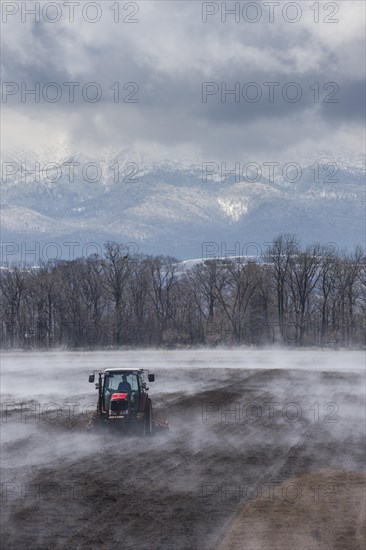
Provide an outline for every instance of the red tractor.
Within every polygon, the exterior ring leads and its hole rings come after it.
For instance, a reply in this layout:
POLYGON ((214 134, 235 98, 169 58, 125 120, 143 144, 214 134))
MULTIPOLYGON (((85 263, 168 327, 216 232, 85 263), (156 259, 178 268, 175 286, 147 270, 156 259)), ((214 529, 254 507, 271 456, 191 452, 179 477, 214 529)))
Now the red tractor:
POLYGON ((110 432, 137 433, 148 436, 154 432, 169 427, 169 422, 154 419, 151 400, 148 395, 148 389, 145 377, 147 372, 148 382, 154 382, 155 376, 142 369, 116 368, 108 368, 104 372, 96 371, 89 376, 89 382, 94 384, 96 372, 99 380, 95 385, 98 392, 97 410, 92 419, 91 427, 104 427, 110 432))

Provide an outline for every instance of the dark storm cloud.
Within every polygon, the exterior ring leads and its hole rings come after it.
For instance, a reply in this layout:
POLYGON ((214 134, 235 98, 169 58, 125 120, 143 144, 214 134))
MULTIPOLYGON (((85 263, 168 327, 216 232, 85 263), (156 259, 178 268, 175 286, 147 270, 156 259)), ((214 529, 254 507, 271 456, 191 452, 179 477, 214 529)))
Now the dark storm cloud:
POLYGON ((322 110, 321 115, 325 118, 327 122, 336 124, 346 120, 351 120, 357 123, 362 123, 365 119, 365 98, 366 96, 365 81, 355 81, 342 80, 340 84, 340 90, 338 95, 339 101, 336 109, 332 109, 329 103, 322 103, 322 110))

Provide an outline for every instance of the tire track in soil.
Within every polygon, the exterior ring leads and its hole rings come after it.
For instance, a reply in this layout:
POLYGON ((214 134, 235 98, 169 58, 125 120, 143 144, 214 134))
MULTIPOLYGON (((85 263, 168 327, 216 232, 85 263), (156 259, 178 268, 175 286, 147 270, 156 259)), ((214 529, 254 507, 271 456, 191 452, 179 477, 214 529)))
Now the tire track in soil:
MULTIPOLYGON (((312 430, 321 426, 311 423, 301 433, 297 442, 289 447, 285 453, 285 458, 281 464, 275 464, 271 467, 257 480, 258 484, 268 481, 268 474, 273 473, 276 467, 275 479, 282 484, 279 488, 280 492, 286 487, 286 483, 294 484, 298 487, 307 483, 311 487, 319 488, 320 484, 332 484, 336 478, 339 486, 334 490, 338 490, 344 484, 347 477, 353 478, 356 488, 351 495, 351 499, 337 511, 337 519, 341 525, 340 531, 335 537, 331 537, 331 531, 326 525, 327 533, 327 539, 321 531, 327 514, 334 513, 330 506, 323 505, 322 510, 322 521, 310 533, 302 533, 296 538, 292 530, 294 524, 299 526, 299 521, 303 520, 301 512, 296 515, 292 513, 296 503, 272 504, 272 510, 269 509, 269 503, 238 503, 238 507, 229 520, 212 547, 218 550, 296 550, 300 548, 304 550, 364 550, 366 546, 365 538, 366 528, 365 522, 366 480, 365 474, 349 471, 327 470, 315 470, 301 476, 312 464, 298 464, 304 457, 304 442, 312 430), (346 512, 349 504, 356 516, 356 527, 344 526, 344 516, 350 524, 354 523, 352 515, 346 512), (274 508, 274 519, 262 521, 257 518, 259 510, 262 515, 273 513, 274 508), (245 528, 249 531, 252 527, 251 538, 252 546, 245 545, 247 533, 245 528), (275 535, 278 542, 278 534, 275 529, 281 530, 282 530, 279 547, 273 546, 275 535), (289 533, 292 538, 292 546, 287 546, 283 538, 289 538, 289 533), (286 516, 291 516, 291 523, 286 522, 286 516), (263 536, 264 526, 269 530, 263 536), (253 528, 253 521, 257 521, 257 527, 253 528), (358 500, 354 500, 357 492, 358 500), (247 514, 250 518, 245 522, 247 514)), ((311 516, 309 502, 305 502, 307 517, 311 516)), ((301 526, 304 532, 310 529, 308 522, 301 526)), ((323 373, 324 378, 330 378, 333 373, 323 373)), ((292 395, 288 402, 294 402, 296 396, 292 395)), ((317 517, 312 517, 315 526, 317 517)))

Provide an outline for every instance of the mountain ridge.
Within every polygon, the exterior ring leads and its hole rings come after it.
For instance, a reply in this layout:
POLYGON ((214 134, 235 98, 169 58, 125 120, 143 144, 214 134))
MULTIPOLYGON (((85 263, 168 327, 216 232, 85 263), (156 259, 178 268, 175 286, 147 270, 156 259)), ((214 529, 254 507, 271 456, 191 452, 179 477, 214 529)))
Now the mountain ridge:
MULTIPOLYGON (((202 163, 192 162, 155 161, 150 159, 128 160, 137 157, 126 151, 103 156, 97 161, 81 154, 69 154, 65 151, 48 171, 44 168, 52 157, 51 153, 34 153, 30 151, 3 155, 2 202, 2 242, 61 242, 73 239, 81 243, 96 242, 101 245, 108 240, 123 242, 135 242, 141 252, 150 254, 169 254, 185 260, 201 254, 203 242, 227 243, 228 248, 239 241, 244 246, 252 241, 260 244, 268 241, 281 232, 295 233, 302 242, 334 242, 340 247, 352 248, 356 244, 365 245, 365 171, 362 157, 341 157, 331 161, 320 154, 318 164, 304 165, 298 182, 290 170, 286 180, 281 165, 271 180, 262 174, 256 181, 237 181, 234 174, 228 174, 225 181, 221 176, 219 162, 214 165, 216 173, 209 177, 203 178, 202 163)), ((246 170, 246 174, 254 180, 258 174, 246 170)))

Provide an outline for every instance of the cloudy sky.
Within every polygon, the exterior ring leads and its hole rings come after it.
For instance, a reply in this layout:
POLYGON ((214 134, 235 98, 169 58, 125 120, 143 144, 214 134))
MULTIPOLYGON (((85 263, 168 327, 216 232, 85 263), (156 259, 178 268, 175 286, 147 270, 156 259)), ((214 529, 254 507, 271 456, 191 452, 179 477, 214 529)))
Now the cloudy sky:
MULTIPOLYGON (((129 149, 157 158, 207 160, 221 159, 258 161, 309 156, 320 150, 336 155, 341 151, 363 153, 365 53, 364 48, 365 3, 361 1, 315 2, 302 0, 296 3, 240 2, 237 16, 221 13, 221 2, 165 1, 119 2, 99 2, 80 2, 74 7, 73 22, 70 7, 63 2, 40 2, 41 10, 38 22, 15 2, 2 2, 2 137, 4 150, 21 150, 25 147, 40 148, 60 144, 72 151, 98 155, 105 151, 129 149), (39 103, 33 95, 21 95, 36 86, 40 89, 39 103), (98 102, 91 102, 98 91, 103 95, 98 102), (237 88, 237 95, 220 93, 237 88), (70 101, 72 85, 74 92, 74 102, 70 101), (210 91, 203 102, 202 92, 210 91), (53 102, 58 93, 60 100, 53 102)), ((235 2, 226 2, 227 9, 234 8, 235 2)), ((27 2, 27 8, 34 8, 35 2, 27 2)))

